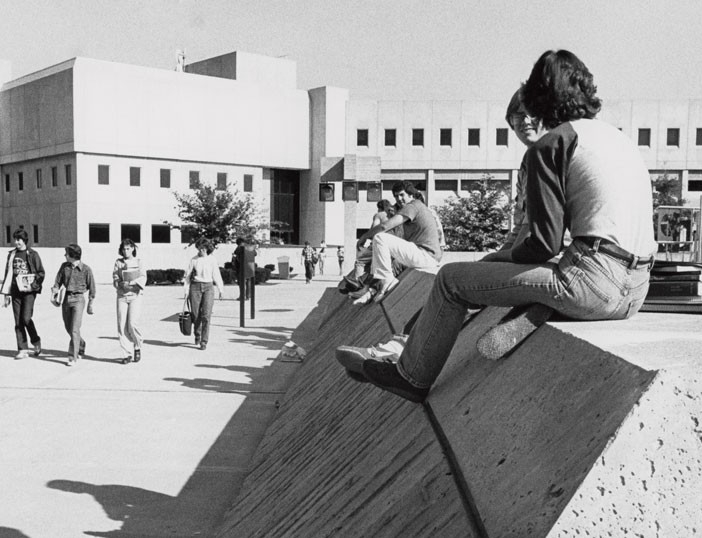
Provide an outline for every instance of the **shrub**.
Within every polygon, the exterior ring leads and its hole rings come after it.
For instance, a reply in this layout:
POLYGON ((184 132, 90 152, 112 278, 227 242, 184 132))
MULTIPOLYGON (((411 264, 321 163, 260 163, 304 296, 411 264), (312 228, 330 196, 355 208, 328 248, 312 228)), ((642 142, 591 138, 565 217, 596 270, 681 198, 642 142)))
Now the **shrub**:
POLYGON ((483 251, 497 248, 502 245, 508 232, 512 205, 503 189, 498 182, 489 180, 488 176, 480 181, 476 181, 469 196, 458 198, 453 197, 448 199, 444 205, 435 207, 443 226, 448 250, 453 251, 483 251))
POLYGON ((171 268, 166 270, 156 269, 147 270, 147 285, 162 284, 182 284, 185 274, 185 270, 171 268))

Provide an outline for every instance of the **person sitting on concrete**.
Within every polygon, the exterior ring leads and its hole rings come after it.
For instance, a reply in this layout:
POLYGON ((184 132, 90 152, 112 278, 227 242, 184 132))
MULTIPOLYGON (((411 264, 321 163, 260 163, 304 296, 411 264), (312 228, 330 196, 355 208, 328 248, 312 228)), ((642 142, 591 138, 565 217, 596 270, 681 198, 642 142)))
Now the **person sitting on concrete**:
MULTIPOLYGON (((511 249, 501 251, 489 261, 451 263, 442 267, 436 277, 427 301, 411 331, 403 351, 392 359, 375 360, 364 348, 341 346, 335 351, 340 362, 353 358, 363 358, 362 369, 364 380, 413 402, 423 402, 440 373, 462 328, 467 308, 478 305, 515 306, 539 303, 575 320, 612 320, 629 318, 639 310, 646 296, 655 247, 652 225, 652 196, 648 171, 636 145, 616 128, 595 118, 601 107, 591 73, 576 56, 565 50, 545 52, 535 64, 529 78, 523 85, 523 102, 530 114, 541 119, 550 130, 527 151, 526 205, 528 229, 511 249), (574 238, 557 264, 551 259, 560 252, 566 228, 574 238)), ((505 324, 505 337, 509 337, 509 324, 505 324)))
POLYGON ((399 208, 395 214, 386 221, 373 227, 359 238, 356 246, 361 247, 368 239, 372 239, 372 255, 371 272, 373 279, 353 304, 366 304, 373 300, 378 303, 399 283, 393 271, 393 261, 407 268, 432 269, 438 266, 442 253, 439 243, 438 233, 434 219, 426 205, 413 197, 417 190, 411 182, 395 182, 392 191, 399 208), (401 226, 403 231, 403 239, 389 232, 401 226))

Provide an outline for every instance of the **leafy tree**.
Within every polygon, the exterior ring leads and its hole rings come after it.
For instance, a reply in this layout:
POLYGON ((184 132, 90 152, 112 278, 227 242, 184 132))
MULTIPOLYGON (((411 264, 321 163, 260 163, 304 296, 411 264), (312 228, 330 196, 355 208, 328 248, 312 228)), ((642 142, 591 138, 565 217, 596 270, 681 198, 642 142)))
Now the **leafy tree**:
POLYGON ((267 228, 263 221, 260 210, 254 201, 252 195, 242 193, 235 189, 218 190, 213 186, 198 182, 192 193, 182 193, 174 192, 177 204, 178 216, 181 221, 180 225, 165 221, 171 228, 183 230, 189 232, 189 244, 193 244, 198 239, 203 237, 211 240, 215 246, 221 243, 233 242, 237 237, 242 237, 248 241, 253 240, 260 230, 267 228))
POLYGON ((678 176, 665 173, 651 180, 653 195, 653 210, 662 205, 677 206, 681 206, 685 204, 686 200, 682 198, 682 184, 681 180, 678 176))
POLYGON ((504 242, 509 226, 512 204, 499 182, 491 181, 491 176, 487 175, 481 181, 475 181, 469 196, 460 198, 452 197, 448 199, 444 205, 435 207, 444 228, 447 250, 456 251, 482 251, 498 248, 504 242))

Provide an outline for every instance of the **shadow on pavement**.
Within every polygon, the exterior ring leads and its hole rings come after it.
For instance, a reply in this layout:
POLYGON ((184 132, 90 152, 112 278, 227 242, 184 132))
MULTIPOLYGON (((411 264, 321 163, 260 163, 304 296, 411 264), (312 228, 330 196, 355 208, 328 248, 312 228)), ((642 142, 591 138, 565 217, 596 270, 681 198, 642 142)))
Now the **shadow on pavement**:
POLYGON ((29 538, 29 537, 17 529, 5 527, 0 526, 0 538, 29 538))

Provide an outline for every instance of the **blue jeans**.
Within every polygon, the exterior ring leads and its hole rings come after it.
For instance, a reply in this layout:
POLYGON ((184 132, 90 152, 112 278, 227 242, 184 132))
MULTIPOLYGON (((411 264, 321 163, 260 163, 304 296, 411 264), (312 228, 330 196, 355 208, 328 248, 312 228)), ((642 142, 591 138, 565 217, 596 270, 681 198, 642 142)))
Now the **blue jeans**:
POLYGON ((70 337, 68 353, 74 359, 78 359, 78 355, 83 355, 85 351, 85 342, 82 338, 80 332, 83 314, 85 307, 85 299, 84 294, 67 294, 62 305, 62 315, 65 328, 70 337))
POLYGON ((207 344, 209 336, 210 320, 213 308, 214 298, 214 288, 213 283, 209 282, 205 283, 199 282, 193 282, 190 286, 189 297, 191 312, 191 317, 193 321, 195 339, 200 341, 203 344, 207 344))
POLYGON ((436 277, 430 295, 410 335, 398 365, 399 372, 410 383, 421 388, 430 387, 439 375, 451 351, 463 324, 467 308, 489 305, 496 306, 516 306, 537 303, 543 304, 568 317, 580 320, 626 319, 639 310, 648 290, 649 268, 629 269, 621 262, 601 252, 595 252, 576 238, 558 261, 534 265, 497 262, 464 262, 447 264, 441 268, 436 277))
POLYGON ((28 344, 27 335, 29 335, 29 340, 33 345, 41 342, 32 319, 34 306, 36 297, 36 293, 25 293, 19 292, 11 294, 13 312, 15 323, 15 332, 18 350, 23 350, 28 349, 28 344))

